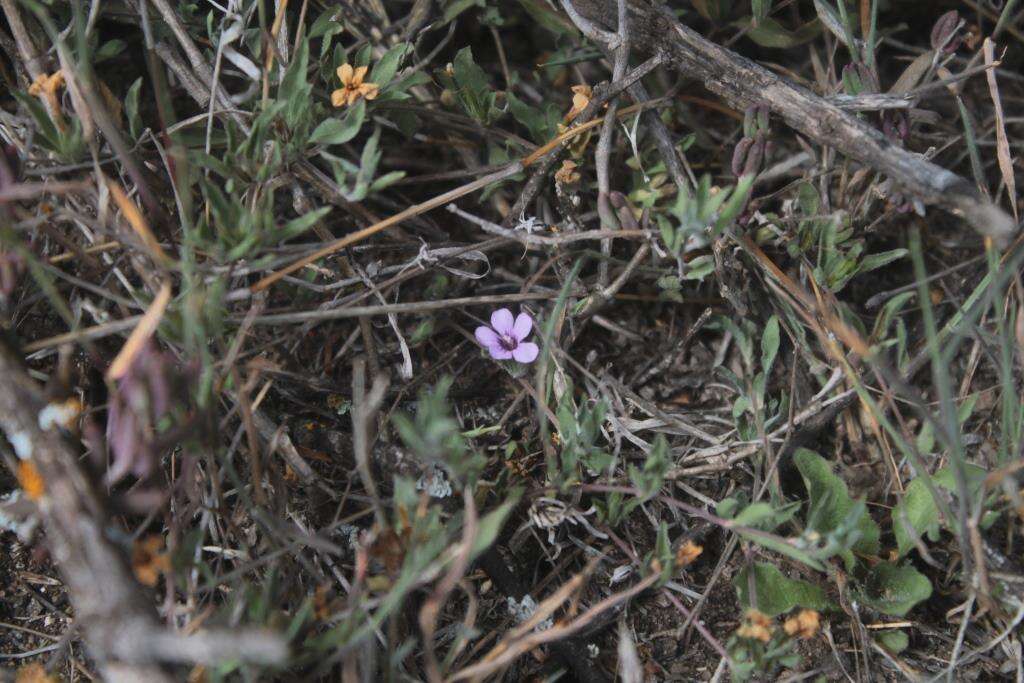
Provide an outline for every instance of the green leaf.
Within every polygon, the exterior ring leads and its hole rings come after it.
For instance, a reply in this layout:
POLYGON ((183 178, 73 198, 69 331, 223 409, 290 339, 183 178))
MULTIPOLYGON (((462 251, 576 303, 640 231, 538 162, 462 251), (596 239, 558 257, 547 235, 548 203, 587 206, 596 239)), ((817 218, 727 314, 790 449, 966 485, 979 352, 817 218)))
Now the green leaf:
MULTIPOLYGON (((410 97, 407 92, 411 88, 432 83, 431 77, 422 71, 413 71, 392 81, 378 99, 378 101, 394 100, 404 100, 410 97)), ((409 112, 397 112, 400 113, 411 113, 409 112)))
POLYGON ((340 15, 340 7, 334 7, 326 10, 319 15, 314 21, 308 31, 308 37, 312 39, 317 38, 339 32, 342 27, 335 19, 340 15))
POLYGON ((519 0, 520 4, 537 24, 543 28, 557 35, 577 36, 578 32, 574 24, 559 12, 555 11, 543 0, 519 0))
POLYGON ((129 131, 132 138, 137 140, 142 131, 143 124, 139 112, 139 100, 142 81, 140 76, 132 85, 129 89, 125 99, 125 109, 129 125, 129 131))
MULTIPOLYGON (((831 466, 824 458, 806 448, 799 448, 794 455, 794 461, 801 474, 809 493, 808 526, 822 535, 843 531, 848 523, 848 518, 854 507, 854 502, 850 496, 845 482, 832 472, 831 466)), ((851 546, 853 550, 864 554, 873 555, 878 552, 880 531, 878 526, 865 510, 856 521, 856 527, 859 537, 851 546)), ((852 564, 852 558, 848 553, 845 557, 849 569, 852 564)))
POLYGON ((675 556, 672 550, 670 540, 668 534, 668 526, 663 520, 659 525, 654 551, 645 558, 644 566, 649 566, 652 564, 651 559, 657 559, 661 566, 661 575, 658 585, 662 585, 666 582, 671 579, 674 572, 674 564, 675 556))
POLYGON ((878 635, 876 639, 881 645, 894 654, 898 654, 907 648, 909 644, 909 637, 904 631, 898 630, 884 631, 878 635))
POLYGON ((283 229, 283 239, 289 239, 298 235, 309 229, 324 216, 330 212, 331 207, 322 207, 305 215, 292 220, 286 223, 283 229))
POLYGON ((96 51, 94 55, 94 63, 98 63, 116 56, 125 50, 126 44, 123 40, 117 39, 113 39, 102 44, 96 51))
POLYGON ((735 521, 741 525, 770 531, 790 520, 800 508, 798 504, 787 505, 778 509, 772 508, 768 503, 758 502, 749 506, 736 516, 735 521))
POLYGON ((512 494, 496 509, 485 515, 478 523, 477 533, 473 541, 471 557, 475 558, 493 544, 510 512, 514 510, 519 501, 520 495, 520 490, 513 490, 512 494))
POLYGON ((765 327, 762 337, 762 367, 766 376, 768 375, 771 369, 778 351, 780 343, 780 327, 778 317, 773 315, 769 320, 765 327))
POLYGON ((287 69, 278 89, 278 99, 293 105, 300 101, 308 103, 310 87, 306 80, 306 74, 308 66, 309 51, 308 40, 304 40, 300 44, 287 69))
POLYGON ((398 69, 402 59, 408 50, 409 46, 407 43, 401 43, 391 48, 377 63, 371 73, 367 82, 378 85, 382 90, 393 79, 398 69))
POLYGON ((862 599, 866 605, 878 611, 891 616, 903 617, 917 604, 929 598, 932 592, 932 587, 928 579, 909 564, 901 566, 891 563, 881 563, 871 570, 864 584, 862 599))
POLYGON ((529 105, 509 91, 508 96, 509 111, 515 119, 529 130, 531 139, 538 144, 542 144, 554 137, 560 117, 557 108, 549 104, 543 109, 529 105))
POLYGON ((405 171, 391 171, 373 181, 370 186, 370 192, 377 192, 382 190, 397 182, 406 176, 407 172, 405 171))
POLYGON ((719 234, 737 218, 746 205, 757 174, 751 173, 740 178, 735 188, 722 208, 715 225, 715 234, 719 234))
MULTIPOLYGON (((315 20, 309 30, 308 35, 310 39, 322 38, 320 50, 320 61, 324 66, 333 67, 334 65, 324 59, 331 47, 333 37, 343 32, 343 25, 335 20, 340 12, 340 8, 334 7, 326 10, 315 20)), ((334 68, 327 68, 326 74, 333 74, 334 68)))
POLYGON ((454 19, 463 12, 472 7, 485 7, 484 0, 449 0, 446 4, 442 21, 446 24, 454 19))
POLYGON ((60 135, 44 106, 37 98, 18 91, 11 92, 21 104, 26 107, 37 125, 39 133, 50 150, 56 152, 60 151, 61 144, 60 135))
POLYGON ((821 202, 819 193, 814 186, 806 182, 802 182, 797 189, 797 202, 804 216, 814 216, 818 214, 821 202))
MULTIPOLYGON (((641 493, 640 497, 645 501, 656 495, 662 485, 670 464, 668 443, 664 434, 658 434, 654 441, 652 448, 645 461, 642 470, 630 464, 628 471, 631 482, 641 493)), ((596 435, 587 434, 588 440, 592 440, 596 435)), ((603 418, 603 409, 599 417, 603 418)))
POLYGON ((754 563, 751 567, 743 569, 733 580, 740 604, 746 608, 755 607, 750 595, 750 587, 752 582, 756 598, 756 609, 772 617, 788 612, 798 606, 821 611, 829 608, 830 604, 821 588, 805 581, 787 578, 775 565, 765 563, 754 563), (753 569, 753 579, 751 582, 750 573, 753 569))
POLYGON ((883 341, 888 334, 889 327, 894 319, 895 319, 903 308, 916 294, 913 292, 904 292, 887 301, 876 319, 872 334, 872 338, 876 341, 883 341))
POLYGON ((462 435, 458 423, 452 416, 448 398, 452 377, 444 376, 434 388, 422 388, 417 403, 415 416, 411 418, 403 413, 397 413, 392 416, 391 421, 407 448, 423 463, 443 464, 453 478, 468 485, 473 485, 486 463, 486 459, 473 450, 462 435))
MULTIPOLYGON (((693 259, 688 263, 683 277, 686 280, 696 280, 701 281, 709 275, 714 272, 715 268, 714 258, 709 255, 702 255, 693 259)), ((673 252, 678 254, 678 248, 673 252)), ((674 245, 678 247, 682 245, 674 245)))
POLYGON ((759 24, 767 19, 772 10, 772 0, 752 0, 751 4, 754 21, 759 24))
POLYGON ((727 497, 717 503, 715 511, 718 516, 727 519, 732 519, 742 502, 736 497, 727 497))
POLYGON ((331 145, 344 143, 354 138, 358 133, 365 119, 366 107, 365 100, 360 99, 348 112, 343 119, 335 118, 328 118, 321 122, 314 130, 309 139, 309 144, 331 145))
MULTIPOLYGON (((924 480, 919 477, 910 482, 902 498, 893 510, 892 515, 893 534, 897 543, 898 556, 902 557, 916 547, 915 536, 922 539, 926 537, 933 541, 937 540, 940 527, 939 509, 924 480)), ((980 490, 987 472, 977 465, 965 464, 969 492, 976 496, 980 490)), ((952 492, 956 490, 955 478, 949 467, 940 469, 931 479, 936 488, 952 492)))
MULTIPOLYGON (((834 34, 837 39, 849 48, 853 50, 852 39, 852 35, 849 27, 843 20, 837 10, 833 8, 831 0, 813 0, 819 18, 828 30, 834 34)), ((845 2, 845 0, 839 0, 839 2, 845 2)))
POLYGON ((905 256, 908 253, 906 249, 900 248, 867 256, 862 259, 858 269, 858 273, 865 273, 882 267, 905 256))
POLYGON ((771 18, 760 19, 755 26, 748 17, 735 23, 739 27, 747 30, 746 36, 758 45, 770 48, 793 48, 813 40, 820 34, 821 23, 816 19, 802 25, 794 31, 789 30, 776 20, 771 18))
POLYGON ((467 47, 459 51, 452 63, 454 79, 458 89, 457 95, 460 102, 468 114, 480 122, 485 124, 490 123, 494 94, 491 90, 486 73, 475 63, 471 48, 467 47))

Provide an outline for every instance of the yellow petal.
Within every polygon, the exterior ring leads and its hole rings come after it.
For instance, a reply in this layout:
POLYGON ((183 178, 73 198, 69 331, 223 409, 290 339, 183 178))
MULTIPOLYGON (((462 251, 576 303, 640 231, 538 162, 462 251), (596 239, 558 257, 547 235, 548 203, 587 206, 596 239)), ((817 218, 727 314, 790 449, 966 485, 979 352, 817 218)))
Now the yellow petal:
POLYGON ((65 81, 64 76, 62 71, 58 71, 48 77, 46 81, 45 89, 50 92, 56 92, 56 90, 63 86, 65 81))
POLYGON ((347 63, 340 66, 337 70, 337 74, 342 83, 347 85, 352 80, 353 72, 353 67, 347 63))
POLYGON ((368 68, 367 66, 361 66, 355 69, 353 84, 358 86, 362 84, 364 78, 367 72, 368 68))
POLYGON ((30 95, 37 96, 42 92, 48 81, 48 77, 42 74, 36 78, 30 86, 28 91, 30 95))
POLYGON ((331 95, 331 102, 334 107, 340 107, 344 106, 345 102, 345 89, 339 89, 333 91, 331 95))
POLYGON ((373 100, 378 96, 379 92, 379 87, 375 84, 365 84, 360 88, 360 93, 368 100, 373 100))

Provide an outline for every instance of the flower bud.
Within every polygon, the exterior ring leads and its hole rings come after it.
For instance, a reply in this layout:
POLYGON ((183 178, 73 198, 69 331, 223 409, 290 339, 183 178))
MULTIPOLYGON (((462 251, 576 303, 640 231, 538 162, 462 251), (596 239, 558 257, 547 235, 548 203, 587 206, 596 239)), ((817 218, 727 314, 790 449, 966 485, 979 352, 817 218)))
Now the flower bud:
POLYGON ((759 171, 766 152, 768 141, 764 132, 758 131, 753 138, 745 138, 738 143, 732 159, 731 170, 736 177, 755 174, 759 171))
POLYGON ((731 168, 733 174, 738 177, 743 174, 748 154, 754 142, 753 138, 745 137, 736 145, 732 159, 731 168))
POLYGON ((941 51, 945 54, 950 54, 956 51, 961 42, 960 37, 955 35, 960 24, 960 18, 957 10, 951 10, 940 17, 935 24, 932 30, 930 40, 932 48, 937 51, 941 51))

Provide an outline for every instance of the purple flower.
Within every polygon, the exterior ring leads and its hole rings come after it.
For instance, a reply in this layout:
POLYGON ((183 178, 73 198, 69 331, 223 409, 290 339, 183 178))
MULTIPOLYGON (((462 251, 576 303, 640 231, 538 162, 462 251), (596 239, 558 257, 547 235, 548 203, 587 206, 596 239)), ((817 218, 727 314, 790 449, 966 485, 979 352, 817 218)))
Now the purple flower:
POLYGON ((500 360, 512 359, 521 363, 532 363, 539 354, 539 347, 535 343, 522 341, 531 333, 533 321, 528 313, 522 312, 514 320, 510 309, 503 308, 493 312, 490 319, 491 325, 476 327, 475 334, 477 341, 487 349, 493 359, 500 360))
POLYGON ((133 360, 124 376, 117 380, 115 389, 110 396, 107 419, 107 441, 113 458, 107 477, 108 483, 115 483, 131 473, 140 478, 148 477, 159 463, 159 424, 164 418, 173 417, 174 410, 187 394, 188 382, 192 380, 188 373, 178 368, 170 355, 160 352, 152 342, 148 342, 133 360))

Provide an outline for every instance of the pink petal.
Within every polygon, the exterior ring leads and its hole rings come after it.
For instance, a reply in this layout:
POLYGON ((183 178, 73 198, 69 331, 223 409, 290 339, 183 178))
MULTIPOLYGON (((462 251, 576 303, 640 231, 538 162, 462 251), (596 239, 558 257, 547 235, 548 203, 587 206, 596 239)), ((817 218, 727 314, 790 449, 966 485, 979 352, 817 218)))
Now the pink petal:
POLYGON ((479 343, 485 347, 489 348, 500 345, 500 341, 498 335, 490 327, 484 326, 478 326, 475 331, 475 337, 479 343))
POLYGON ((524 364, 533 362, 539 356, 539 348, 537 344, 530 342, 525 342, 518 345, 511 353, 512 357, 517 361, 524 364))
POLYGON ((488 351, 493 359, 498 360, 506 360, 512 358, 515 352, 508 350, 499 344, 497 345, 488 347, 488 351))
POLYGON ((519 341, 521 341, 527 337, 531 333, 533 323, 532 318, 528 313, 522 312, 516 317, 513 329, 513 336, 519 341))
POLYGON ((500 335, 511 335, 514 324, 513 316, 510 310, 506 308, 502 308, 493 312, 490 319, 491 327, 500 335))

